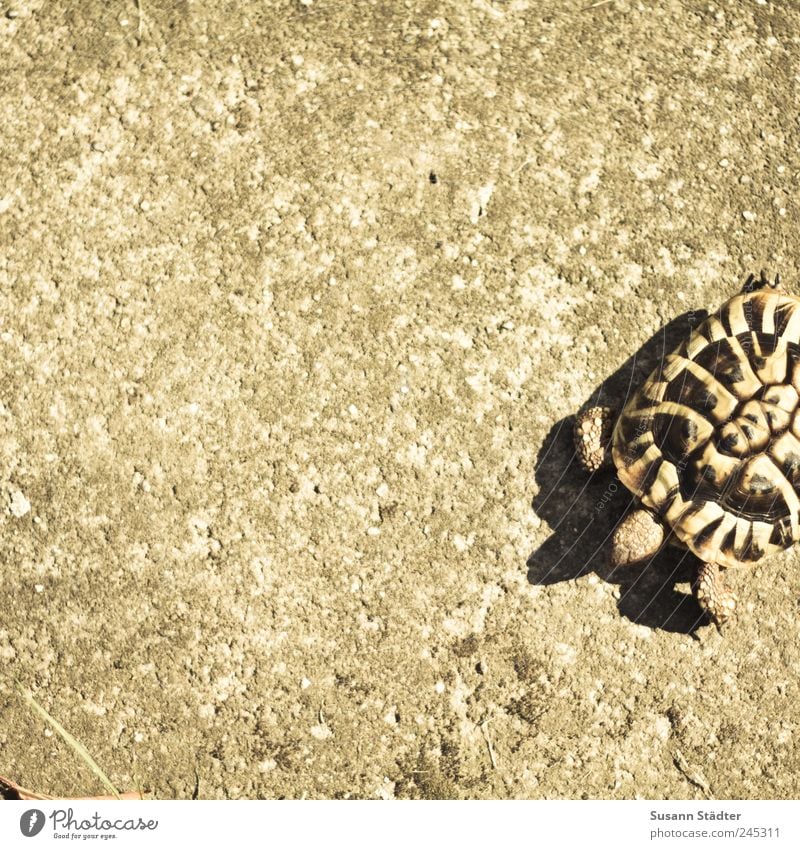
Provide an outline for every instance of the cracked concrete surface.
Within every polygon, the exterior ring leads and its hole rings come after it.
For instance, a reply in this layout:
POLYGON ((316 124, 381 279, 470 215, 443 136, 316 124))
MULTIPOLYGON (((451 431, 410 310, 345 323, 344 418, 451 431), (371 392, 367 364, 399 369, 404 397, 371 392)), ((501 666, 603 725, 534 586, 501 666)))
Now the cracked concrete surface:
POLYGON ((145 786, 159 797, 793 798, 800 792, 798 610, 800 571, 793 552, 734 578, 741 601, 737 623, 724 635, 690 628, 697 615, 678 565, 667 559, 662 572, 615 579, 604 571, 599 545, 626 500, 610 479, 585 480, 572 461, 567 418, 597 393, 643 376, 669 326, 678 335, 733 292, 747 271, 773 267, 799 293, 797 215, 800 10, 778 0, 618 0, 589 8, 589 0, 264 2, 1 0, 0 5, 0 369, 0 545, 3 581, 0 602, 0 773, 54 795, 99 792, 89 775, 18 697, 15 677, 86 746, 120 788, 145 786))

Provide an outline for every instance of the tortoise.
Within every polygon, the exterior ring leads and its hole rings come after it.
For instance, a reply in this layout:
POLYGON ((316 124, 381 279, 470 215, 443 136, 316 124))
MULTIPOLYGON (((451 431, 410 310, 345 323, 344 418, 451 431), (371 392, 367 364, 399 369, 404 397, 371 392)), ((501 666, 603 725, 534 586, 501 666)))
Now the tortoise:
POLYGON ((653 556, 667 542, 689 550, 699 560, 691 587, 699 605, 718 629, 732 617, 738 600, 723 578, 724 569, 753 566, 770 554, 788 548, 800 538, 800 299, 784 290, 778 274, 771 282, 763 270, 758 278, 750 274, 741 290, 701 323, 675 351, 663 359, 617 415, 611 407, 593 406, 576 416, 573 434, 578 459, 588 473, 615 466, 619 479, 635 497, 635 507, 615 528, 610 537, 609 558, 611 568, 635 564, 653 556))

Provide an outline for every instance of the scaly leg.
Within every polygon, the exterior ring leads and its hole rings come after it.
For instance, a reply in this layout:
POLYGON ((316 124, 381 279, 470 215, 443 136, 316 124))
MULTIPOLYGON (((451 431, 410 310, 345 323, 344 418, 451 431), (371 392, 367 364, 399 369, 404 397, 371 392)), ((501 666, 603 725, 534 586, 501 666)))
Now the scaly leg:
POLYGON ((612 464, 610 453, 611 440, 616 414, 611 408, 603 406, 596 406, 579 413, 576 417, 573 432, 574 446, 580 462, 586 471, 592 473, 602 469, 611 468, 612 464))
POLYGON ((729 620, 735 609, 737 601, 736 595, 729 589, 725 585, 720 568, 717 563, 703 563, 699 566, 693 586, 694 595, 701 607, 708 615, 719 631, 728 619, 729 620))
POLYGON ((612 569, 637 563, 655 554, 661 546, 666 536, 665 529, 659 519, 649 510, 637 509, 625 517, 613 531, 610 542, 609 563, 612 569))

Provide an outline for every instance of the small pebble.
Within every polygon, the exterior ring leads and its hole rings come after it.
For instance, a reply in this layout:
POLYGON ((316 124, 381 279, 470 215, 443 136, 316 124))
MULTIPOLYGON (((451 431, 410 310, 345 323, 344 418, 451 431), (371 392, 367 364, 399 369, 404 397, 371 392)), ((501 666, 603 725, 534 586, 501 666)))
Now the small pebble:
POLYGON ((10 511, 16 518, 20 518, 24 516, 30 511, 31 507, 30 503, 23 493, 17 489, 11 494, 10 503, 10 511))

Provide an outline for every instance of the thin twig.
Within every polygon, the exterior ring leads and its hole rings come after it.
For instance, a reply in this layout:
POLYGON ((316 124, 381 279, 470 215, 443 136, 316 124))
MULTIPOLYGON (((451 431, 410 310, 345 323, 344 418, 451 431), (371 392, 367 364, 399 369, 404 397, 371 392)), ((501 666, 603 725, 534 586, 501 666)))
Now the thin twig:
POLYGON ((137 13, 138 21, 137 30, 139 41, 142 37, 143 15, 143 11, 141 3, 141 0, 134 0, 135 5, 137 9, 137 13))
POLYGON ((52 801, 61 799, 108 800, 118 799, 125 800, 144 800, 144 791, 140 790, 122 792, 115 796, 109 795, 70 797, 56 797, 24 788, 8 777, 0 776, 0 798, 22 801, 52 801))
POLYGON ((495 754, 491 739, 487 727, 489 720, 487 720, 480 724, 480 728, 486 742, 491 762, 493 769, 497 769, 497 763, 495 754))
POLYGON ((676 749, 673 758, 673 762, 676 767, 691 784, 699 788, 708 796, 710 789, 708 783, 703 775, 698 771, 691 768, 681 751, 676 749))

